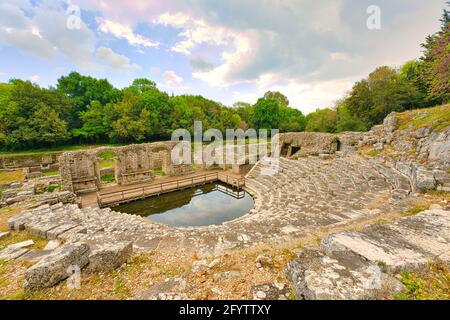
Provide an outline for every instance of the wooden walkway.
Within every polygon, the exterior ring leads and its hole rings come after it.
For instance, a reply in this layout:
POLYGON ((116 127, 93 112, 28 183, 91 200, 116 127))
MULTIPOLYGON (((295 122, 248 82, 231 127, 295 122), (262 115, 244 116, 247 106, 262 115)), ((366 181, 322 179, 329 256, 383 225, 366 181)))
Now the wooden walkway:
POLYGON ((179 177, 171 177, 163 178, 161 182, 131 186, 119 186, 117 185, 103 189, 96 193, 85 194, 80 197, 81 203, 83 207, 105 207, 114 206, 133 201, 193 187, 217 181, 221 181, 238 190, 245 186, 245 178, 241 176, 222 171, 200 173, 179 177))

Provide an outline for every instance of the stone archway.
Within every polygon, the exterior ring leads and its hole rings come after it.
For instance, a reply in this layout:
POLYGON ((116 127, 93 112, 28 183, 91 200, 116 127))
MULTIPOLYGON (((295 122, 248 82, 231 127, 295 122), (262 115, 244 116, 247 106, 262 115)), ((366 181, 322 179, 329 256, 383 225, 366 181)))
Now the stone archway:
POLYGON ((102 150, 97 152, 96 157, 96 173, 98 181, 100 187, 107 184, 113 183, 117 183, 118 181, 117 175, 118 171, 117 166, 118 168, 118 155, 116 151, 112 149, 107 150, 102 150))
POLYGON ((148 151, 148 155, 150 163, 150 167, 157 176, 170 176, 172 173, 172 169, 171 150, 164 146, 159 146, 152 148, 148 151))

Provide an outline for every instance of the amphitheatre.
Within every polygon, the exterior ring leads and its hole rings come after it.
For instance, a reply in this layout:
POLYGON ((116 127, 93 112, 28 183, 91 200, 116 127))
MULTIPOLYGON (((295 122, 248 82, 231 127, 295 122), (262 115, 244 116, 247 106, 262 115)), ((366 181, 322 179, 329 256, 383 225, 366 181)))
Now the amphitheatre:
MULTIPOLYGON (((197 166, 171 161, 171 151, 178 142, 162 142, 65 152, 57 157, 49 155, 22 165, 26 177, 25 181, 8 183, 1 195, 2 219, 0 260, 8 262, 7 271, 16 280, 0 282, 1 296, 17 292, 30 299, 348 299, 389 299, 402 292, 401 272, 418 272, 432 263, 449 265, 450 258, 450 124, 414 120, 427 118, 427 109, 391 114, 380 124, 368 132, 347 132, 336 134, 307 132, 281 133, 272 148, 280 153, 281 158, 261 157, 256 164, 197 166), (116 211, 115 206, 153 198, 218 181, 238 193, 240 189, 251 195, 255 205, 251 210, 237 218, 214 225, 178 227, 165 225, 139 216, 116 211), (81 289, 71 290, 66 284, 71 266, 77 266, 81 274, 81 289), (46 176, 41 173, 51 167, 59 169, 59 175, 46 176), (101 164, 106 153, 113 165, 105 169, 101 164), (113 176, 108 183, 102 184, 102 176, 113 176), (275 164, 278 169, 271 174, 266 174, 275 164), (57 186, 55 191, 49 192, 49 186, 57 186)), ((2 167, 21 167, 20 161, 7 163, 3 158, 2 167)), ((450 105, 439 107, 450 112, 450 105)))

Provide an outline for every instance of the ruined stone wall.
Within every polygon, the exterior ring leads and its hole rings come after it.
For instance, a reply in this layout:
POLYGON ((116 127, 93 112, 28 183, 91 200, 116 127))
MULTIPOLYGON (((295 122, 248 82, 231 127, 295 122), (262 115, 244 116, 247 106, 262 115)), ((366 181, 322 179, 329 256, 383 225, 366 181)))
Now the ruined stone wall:
POLYGON ((122 147, 104 147, 92 150, 88 150, 63 153, 59 158, 60 166, 60 172, 62 183, 62 190, 66 190, 78 193, 97 191, 100 185, 100 178, 101 172, 100 163, 101 161, 100 156, 105 153, 110 152, 115 153, 115 175, 117 183, 121 185, 126 185, 144 182, 152 182, 155 178, 155 173, 152 171, 156 168, 162 168, 166 175, 170 176, 188 173, 193 171, 192 165, 184 164, 172 165, 171 152, 178 142, 168 142, 163 142, 134 145, 130 145, 122 147))
POLYGON ((54 169, 58 162, 58 154, 54 154, 38 155, 26 155, 8 156, 4 156, 0 157, 0 168, 3 169, 29 168, 54 169))
POLYGON ((294 159, 306 156, 324 154, 333 154, 337 151, 355 151, 359 142, 363 137, 363 133, 351 132, 337 134, 310 132, 296 132, 294 133, 283 133, 279 135, 279 145, 278 145, 280 156, 294 159))

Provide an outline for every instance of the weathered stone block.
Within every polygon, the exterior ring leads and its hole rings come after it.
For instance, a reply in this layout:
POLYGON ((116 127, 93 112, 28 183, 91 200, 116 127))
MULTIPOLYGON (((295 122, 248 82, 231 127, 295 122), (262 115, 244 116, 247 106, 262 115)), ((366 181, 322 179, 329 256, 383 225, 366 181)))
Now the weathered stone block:
POLYGON ((39 290, 51 287, 70 276, 68 269, 71 266, 76 266, 81 269, 89 263, 89 246, 84 243, 78 243, 76 244, 66 244, 56 250, 50 255, 46 257, 30 268, 27 271, 25 275, 25 279, 24 290, 39 290))
POLYGON ((92 246, 92 250, 89 256, 89 264, 87 270, 91 272, 107 272, 115 270, 130 259, 132 255, 132 242, 123 242, 121 243, 111 243, 97 244, 92 246))
POLYGON ((356 255, 346 252, 340 252, 332 257, 330 257, 321 252, 306 250, 295 260, 289 261, 286 267, 286 273, 292 284, 297 299, 316 300, 349 300, 368 299, 375 298, 383 287, 382 272, 378 266, 367 261, 356 255))

